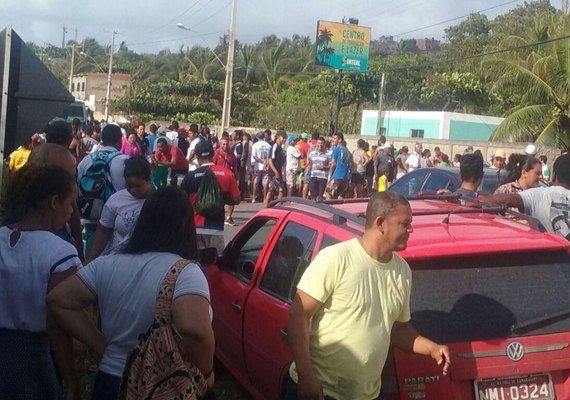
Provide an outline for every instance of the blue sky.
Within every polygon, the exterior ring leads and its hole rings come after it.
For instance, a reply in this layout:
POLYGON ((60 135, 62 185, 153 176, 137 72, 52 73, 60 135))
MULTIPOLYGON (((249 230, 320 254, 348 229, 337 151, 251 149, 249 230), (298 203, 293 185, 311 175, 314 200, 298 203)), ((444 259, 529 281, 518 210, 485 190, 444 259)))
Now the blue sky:
MULTIPOLYGON (((98 0, 94 1, 74 0, 0 0, 0 30, 9 24, 26 41, 32 41, 43 46, 46 42, 61 46, 63 24, 67 27, 67 39, 74 39, 76 29, 79 42, 86 37, 94 37, 102 44, 110 44, 113 29, 118 31, 117 42, 125 41, 130 49, 140 52, 155 52, 168 48, 176 50, 182 45, 216 45, 220 36, 228 31, 232 0, 98 0), (178 21, 190 27, 195 27, 195 31, 184 31, 175 27, 178 21)), ((361 25, 371 27, 374 38, 384 35, 400 35, 399 38, 422 37, 443 38, 445 27, 461 22, 458 20, 442 24, 438 23, 474 12, 499 6, 484 12, 491 18, 523 3, 523 1, 493 0, 359 0, 238 0, 236 34, 239 41, 246 43, 255 43, 264 36, 274 34, 280 37, 289 37, 294 34, 314 36, 318 19, 340 21, 344 16, 359 18, 361 25)), ((560 7, 559 0, 551 0, 554 7, 560 7)))

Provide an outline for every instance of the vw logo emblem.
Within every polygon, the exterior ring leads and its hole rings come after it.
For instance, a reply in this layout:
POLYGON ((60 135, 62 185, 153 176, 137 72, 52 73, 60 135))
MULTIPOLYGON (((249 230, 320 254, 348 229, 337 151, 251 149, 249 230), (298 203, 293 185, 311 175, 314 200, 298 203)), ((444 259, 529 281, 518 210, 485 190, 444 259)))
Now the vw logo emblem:
POLYGON ((506 350, 506 354, 509 359, 516 362, 521 360, 524 357, 525 353, 525 349, 524 347, 521 343, 517 342, 512 342, 507 346, 506 350))

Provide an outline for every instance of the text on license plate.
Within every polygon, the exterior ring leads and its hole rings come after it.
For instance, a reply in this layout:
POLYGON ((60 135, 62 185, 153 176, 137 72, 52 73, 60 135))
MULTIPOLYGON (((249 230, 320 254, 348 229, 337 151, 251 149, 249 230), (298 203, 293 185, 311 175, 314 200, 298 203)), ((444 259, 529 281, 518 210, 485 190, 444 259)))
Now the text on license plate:
POLYGON ((475 380, 474 384, 476 397, 477 400, 554 400, 554 393, 550 374, 538 374, 527 376, 489 379, 475 380))

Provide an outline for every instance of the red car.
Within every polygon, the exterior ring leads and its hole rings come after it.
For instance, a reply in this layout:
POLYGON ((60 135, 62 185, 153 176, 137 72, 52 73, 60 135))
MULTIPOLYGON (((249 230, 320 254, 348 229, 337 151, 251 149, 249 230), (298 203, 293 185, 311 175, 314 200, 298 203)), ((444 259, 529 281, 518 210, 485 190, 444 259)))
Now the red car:
MULTIPOLYGON (((393 350, 383 371, 383 391, 388 399, 537 400, 570 399, 570 242, 532 227, 532 220, 526 224, 499 216, 496 209, 469 209, 439 200, 412 200, 413 228, 407 250, 401 253, 411 266, 413 273, 411 301, 412 325, 422 334, 438 342, 447 344, 452 352, 451 374, 443 377, 442 369, 429 358, 393 350)), ((287 314, 299 280, 305 268, 320 249, 362 234, 367 201, 320 203, 299 199, 289 199, 259 212, 245 224, 227 246, 217 263, 205 269, 210 286, 217 346, 215 354, 255 399, 280 400, 284 393, 284 384, 292 358, 287 342, 287 314)))

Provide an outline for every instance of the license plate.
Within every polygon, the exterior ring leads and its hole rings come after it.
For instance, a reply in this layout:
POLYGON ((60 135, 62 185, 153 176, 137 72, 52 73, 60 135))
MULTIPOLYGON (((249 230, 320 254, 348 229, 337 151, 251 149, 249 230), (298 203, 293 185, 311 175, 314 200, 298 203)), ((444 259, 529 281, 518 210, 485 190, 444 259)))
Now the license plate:
POLYGON ((477 400, 555 400, 551 376, 550 374, 538 374, 528 376, 474 380, 474 387, 477 400))

